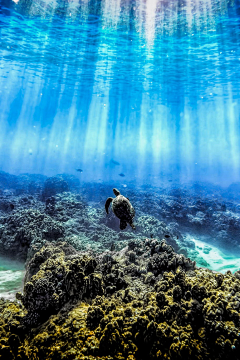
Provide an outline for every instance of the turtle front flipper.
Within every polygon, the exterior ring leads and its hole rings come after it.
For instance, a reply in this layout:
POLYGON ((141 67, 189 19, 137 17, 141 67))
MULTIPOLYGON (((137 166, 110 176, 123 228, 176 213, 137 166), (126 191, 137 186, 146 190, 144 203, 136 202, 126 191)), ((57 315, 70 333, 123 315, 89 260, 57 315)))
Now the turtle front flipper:
POLYGON ((120 195, 120 191, 118 189, 114 188, 113 191, 115 195, 116 196, 120 195))
POLYGON ((105 207, 106 212, 108 215, 108 211, 110 204, 113 200, 114 199, 110 197, 106 200, 105 207))
POLYGON ((127 227, 127 222, 124 220, 120 220, 120 229, 123 230, 127 227))

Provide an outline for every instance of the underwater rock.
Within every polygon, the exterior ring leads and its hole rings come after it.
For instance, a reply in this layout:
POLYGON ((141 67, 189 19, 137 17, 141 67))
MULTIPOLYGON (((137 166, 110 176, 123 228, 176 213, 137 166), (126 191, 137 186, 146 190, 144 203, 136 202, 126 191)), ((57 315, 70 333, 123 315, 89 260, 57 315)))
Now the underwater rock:
MULTIPOLYGON (((55 220, 61 222, 65 229, 65 240, 74 247, 79 250, 87 250, 91 246, 92 250, 100 252, 110 248, 113 243, 116 250, 124 248, 131 239, 138 239, 141 237, 143 239, 150 234, 144 231, 144 227, 140 227, 136 232, 125 230, 120 232, 119 227, 119 221, 114 215, 110 218, 106 217, 104 210, 90 206, 88 206, 82 196, 69 193, 62 193, 50 198, 46 200, 45 212, 55 220), (114 220, 116 220, 115 225, 112 227, 114 220)), ((166 224, 161 223, 161 233, 159 230, 159 236, 161 237, 169 232, 170 236, 169 242, 174 241, 174 233, 167 228, 166 224)))
POLYGON ((192 261, 188 258, 181 254, 176 254, 171 246, 167 245, 164 240, 158 244, 153 240, 149 242, 149 246, 151 249, 151 257, 148 262, 147 270, 152 272, 156 277, 160 274, 165 270, 171 271, 169 270, 175 271, 180 266, 185 270, 194 270, 196 266, 195 261, 192 261))
MULTIPOLYGON (((47 319, 50 315, 55 313, 61 309, 66 303, 71 302, 85 298, 92 299, 96 296, 104 294, 108 295, 125 289, 131 285, 126 276, 128 274, 140 277, 144 273, 148 273, 144 268, 144 261, 146 269, 150 267, 149 262, 145 261, 150 248, 151 258, 154 258, 153 253, 157 254, 162 252, 171 254, 168 262, 163 262, 154 277, 167 270, 172 268, 172 263, 178 264, 178 261, 172 261, 179 256, 174 253, 172 247, 166 244, 165 241, 160 242, 156 240, 146 240, 145 242, 136 244, 130 243, 130 246, 113 256, 99 255, 95 258, 85 253, 79 253, 71 246, 65 243, 48 243, 33 255, 32 259, 27 264, 24 289, 22 296, 18 295, 28 312, 26 319, 27 324, 36 324, 42 319, 47 319), (136 267, 132 268, 127 265, 136 262, 136 267), (138 248, 141 244, 141 250, 138 248)), ((189 261, 182 256, 180 264, 185 268, 189 261)), ((193 263, 187 269, 195 267, 193 263)), ((129 293, 125 293, 125 298, 129 297, 129 293)))
POLYGON ((42 192, 42 200, 44 200, 49 197, 55 196, 56 194, 64 192, 69 191, 69 187, 67 182, 61 177, 58 177, 57 176, 53 177, 47 178, 45 182, 44 181, 44 186, 42 192))
POLYGON ((168 359, 207 360, 226 359, 239 360, 240 309, 240 286, 239 273, 235 276, 228 272, 224 275, 205 269, 196 269, 194 262, 175 253, 171 246, 164 240, 148 239, 143 240, 132 240, 123 250, 94 255, 86 252, 78 252, 66 243, 48 243, 27 263, 27 272, 23 294, 18 293, 17 297, 23 304, 0 302, 0 311, 4 312, 0 320, 0 342, 2 346, 0 355, 7 354, 13 359, 89 359, 112 359, 153 360, 158 358, 168 359), (163 255, 164 261, 159 261, 160 267, 149 271, 149 264, 155 264, 155 259, 163 255), (171 265, 174 258, 176 267, 171 265))
MULTIPOLYGON (((128 190, 129 195, 133 201, 136 212, 140 214, 143 208, 148 215, 164 221, 168 223, 178 223, 179 229, 183 229, 187 232, 208 236, 209 240, 214 239, 215 245, 217 240, 221 246, 227 248, 236 247, 236 240, 240 235, 240 221, 238 204, 230 201, 227 198, 223 200, 224 190, 218 187, 209 194, 206 188, 202 184, 202 191, 193 191, 189 185, 183 190, 178 188, 172 189, 160 189, 156 192, 149 188, 147 192, 140 189, 128 190), (153 197, 151 193, 155 195, 153 197)), ((154 232, 153 237, 157 236, 154 232)))
POLYGON ((74 192, 79 192, 80 188, 80 182, 79 178, 73 175, 62 173, 64 174, 59 174, 55 176, 62 179, 68 184, 69 191, 74 192))
POLYGON ((5 360, 12 360, 16 359, 23 341, 24 333, 22 330, 21 319, 25 316, 26 311, 22 309, 22 305, 17 303, 17 301, 13 301, 5 300, 1 298, 0 301, 0 315, 1 313, 0 322, 0 359, 5 360))
POLYGON ((151 216, 142 215, 138 217, 138 223, 137 230, 143 234, 148 237, 150 237, 150 233, 152 238, 156 238, 161 239, 166 238, 168 243, 174 247, 177 252, 179 248, 179 246, 177 240, 182 238, 181 234, 172 225, 172 227, 168 226, 163 222, 152 216, 151 216))
POLYGON ((75 191, 75 192, 79 191, 80 186, 80 182, 78 178, 72 175, 64 174, 58 174, 58 175, 46 179, 42 192, 42 199, 43 201, 47 199, 48 197, 52 197, 56 195, 56 194, 60 194, 64 192, 71 191, 75 191))
POLYGON ((24 320, 24 324, 28 326, 35 326, 44 321, 51 315, 56 313, 69 301, 74 302, 81 300, 84 296, 91 299, 103 293, 101 275, 94 273, 97 264, 96 260, 86 254, 77 253, 73 248, 65 243, 60 242, 57 246, 49 243, 33 256, 27 265, 24 289, 23 290, 23 295, 18 294, 18 299, 20 299, 28 312, 24 320))
POLYGON ((15 188, 15 194, 17 195, 26 194, 30 194, 35 195, 33 194, 39 195, 43 187, 44 182, 47 178, 46 176, 39 174, 31 174, 25 173, 17 176, 17 184, 15 188))
POLYGON ((0 189, 2 190, 11 189, 15 189, 18 183, 17 176, 13 175, 10 174, 3 171, 0 171, 0 189))
POLYGON ((229 187, 225 190, 224 195, 225 196, 228 198, 233 199, 239 201, 240 197, 240 182, 235 182, 228 186, 229 187))
POLYGON ((0 210, 4 212, 10 212, 14 210, 15 206, 14 201, 11 201, 11 199, 8 199, 3 197, 1 198, 0 196, 0 210))
POLYGON ((2 191, 7 190, 12 192, 12 194, 17 195, 24 194, 22 193, 28 194, 26 193, 33 194, 39 194, 44 182, 47 177, 43 175, 37 174, 21 174, 17 176, 1 171, 0 172, 0 188, 2 191))
MULTIPOLYGON (((22 311, 17 327, 28 324, 28 328, 23 326, 24 343, 22 338, 15 341, 15 354, 24 359, 54 359, 59 358, 76 359, 133 359, 138 360, 162 358, 167 359, 185 359, 189 360, 206 359, 212 360, 229 358, 238 360, 240 325, 239 318, 240 280, 229 272, 223 275, 204 269, 189 269, 179 266, 174 272, 162 267, 162 274, 150 275, 155 279, 152 284, 144 281, 144 274, 129 271, 129 254, 141 249, 135 260, 137 262, 142 261, 141 266, 147 267, 148 262, 157 254, 162 253, 177 255, 165 241, 160 242, 155 239, 147 239, 143 241, 130 242, 128 248, 110 255, 102 254, 94 258, 85 253, 78 253, 66 244, 61 243, 57 249, 53 244, 49 244, 40 250, 29 263, 27 270, 31 279, 27 282, 21 299, 28 313, 22 311), (121 273, 126 287, 110 292, 106 291, 110 284, 117 284, 115 280, 117 273, 121 273), (30 328, 41 320, 42 325, 30 333, 30 328), (94 274, 99 279, 98 286, 93 285, 94 274)), ((6 347, 11 345, 6 341, 6 347)), ((186 263, 186 258, 181 263, 186 263)))
POLYGON ((180 246, 195 247, 191 241, 183 242, 178 223, 204 230, 204 225, 212 233, 233 238, 238 232, 238 221, 234 206, 226 202, 226 209, 220 201, 192 198, 182 198, 190 192, 172 191, 171 195, 164 193, 144 197, 144 193, 131 190, 129 194, 134 200, 138 214, 136 232, 114 230, 110 228, 103 210, 105 195, 99 203, 99 208, 88 206, 81 195, 61 193, 48 198, 44 204, 28 194, 17 196, 2 196, 3 205, 0 216, 0 247, 4 252, 12 251, 27 260, 24 294, 17 293, 18 303, 0 300, 0 359, 38 360, 43 359, 126 359, 130 360, 161 359, 215 360, 226 359, 239 360, 240 308, 240 276, 238 271, 233 276, 229 271, 225 275, 196 267, 194 262, 179 253, 180 246), (145 205, 149 207, 151 215, 144 214, 141 210, 145 205), (192 223, 189 214, 194 218, 204 218, 202 222, 192 223), (166 211, 165 201, 173 205, 173 214, 170 206, 166 211), (161 211, 168 224, 159 220, 161 211), (15 204, 12 212, 7 208, 10 203, 15 204), (76 251, 82 247, 85 252, 76 251))
POLYGON ((54 215, 55 210, 56 200, 54 196, 50 196, 52 197, 47 198, 45 202, 46 206, 45 211, 48 215, 54 215))
POLYGON ((37 210, 30 209, 28 210, 20 210, 17 212, 12 212, 10 215, 0 219, 0 252, 5 255, 14 257, 20 260, 26 260, 29 248, 35 244, 39 244, 40 248, 45 241, 57 240, 63 237, 64 233, 64 229, 61 224, 55 221, 47 215, 42 213, 37 210))

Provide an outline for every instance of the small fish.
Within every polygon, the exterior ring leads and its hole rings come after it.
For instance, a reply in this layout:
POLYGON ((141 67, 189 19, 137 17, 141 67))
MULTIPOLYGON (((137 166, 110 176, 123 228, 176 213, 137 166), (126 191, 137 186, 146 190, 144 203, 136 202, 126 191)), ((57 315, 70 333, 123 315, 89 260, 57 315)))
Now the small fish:
POLYGON ((120 165, 120 163, 112 159, 111 160, 111 164, 118 165, 120 165))
POLYGON ((83 170, 79 168, 80 169, 77 169, 75 170, 81 173, 83 172, 83 170))
POLYGON ((125 174, 121 173, 120 172, 119 176, 124 177, 125 177, 125 174))
POLYGON ((170 235, 166 234, 165 237, 166 238, 170 238, 170 235))

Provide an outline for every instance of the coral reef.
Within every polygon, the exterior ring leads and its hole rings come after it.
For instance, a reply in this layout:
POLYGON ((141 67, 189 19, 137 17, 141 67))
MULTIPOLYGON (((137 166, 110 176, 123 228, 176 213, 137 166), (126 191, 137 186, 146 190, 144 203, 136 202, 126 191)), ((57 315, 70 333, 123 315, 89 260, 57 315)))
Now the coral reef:
POLYGON ((58 177, 57 176, 53 177, 47 178, 45 182, 44 181, 44 185, 42 193, 42 199, 44 200, 57 194, 60 193, 64 192, 69 191, 69 187, 67 182, 61 177, 58 177))
MULTIPOLYGON (((211 234, 215 242, 223 242, 237 250, 240 225, 239 220, 239 205, 223 198, 224 189, 215 188, 211 191, 219 197, 207 196, 203 187, 199 184, 191 188, 150 189, 146 191, 136 188, 128 189, 126 193, 136 210, 136 231, 128 227, 124 231, 119 231, 119 221, 111 211, 107 217, 104 210, 105 199, 113 187, 93 184, 79 193, 80 182, 76 177, 63 174, 48 179, 37 175, 24 174, 18 177, 0 172, 0 252, 26 261, 26 271, 23 290, 16 295, 18 301, 0 300, 0 359, 36 360, 79 359, 89 360, 100 359, 153 360, 158 359, 239 360, 240 322, 240 272, 222 274, 201 268, 197 268, 195 262, 188 258, 186 250, 197 251, 193 242, 181 234, 183 230, 211 234), (96 191, 90 191, 91 186, 96 191), (74 192, 65 192, 70 189, 74 192)), ((235 185, 226 191, 234 191, 235 185)), ((203 251, 209 251, 207 244, 203 251)))
POLYGON ((0 299, 0 315, 1 313, 0 322, 0 359, 5 360, 12 360, 16 359, 21 349, 24 339, 25 334, 22 330, 21 320, 24 316, 26 312, 22 309, 22 305, 17 303, 16 301, 12 302, 7 300, 0 299))
POLYGON ((175 253, 170 245, 155 239, 131 241, 128 246, 119 252, 106 252, 97 256, 87 253, 78 252, 66 243, 60 243, 55 247, 53 242, 46 244, 28 263, 25 283, 23 294, 16 294, 21 303, 0 301, 1 318, 0 359, 42 359, 126 359, 130 360, 161 359, 206 359, 213 360, 230 358, 234 360, 239 359, 240 317, 239 313, 240 301, 240 276, 238 271, 234 276, 229 271, 225 275, 205 269, 196 269, 194 262, 175 253), (158 258, 158 267, 152 268, 158 258))
POLYGON ((106 217, 104 209, 99 209, 88 205, 82 196, 67 192, 46 198, 45 203, 31 195, 7 196, 0 197, 0 250, 3 254, 7 254, 25 260, 29 252, 31 257, 32 252, 41 247, 45 241, 64 240, 79 250, 86 250, 90 249, 101 252, 109 249, 114 242, 115 248, 119 250, 126 246, 131 239, 143 239, 147 236, 151 236, 160 239, 165 237, 176 250, 180 249, 177 241, 182 241, 182 237, 179 231, 166 225, 165 223, 151 216, 139 216, 137 220, 137 228, 135 232, 127 230, 120 232, 119 225, 119 219, 115 219, 118 223, 113 226, 115 216, 106 217))
MULTIPOLYGON (((162 221, 166 223, 176 223, 179 227, 181 233, 188 232, 194 235, 202 235, 208 237, 208 241, 212 241, 215 244, 221 244, 222 247, 229 249, 234 247, 240 251, 237 239, 240 234, 240 227, 239 184, 232 184, 227 188, 223 188, 206 183, 189 183, 181 186, 173 185, 169 187, 155 188, 150 186, 141 188, 128 186, 127 194, 139 217, 152 217, 156 220, 162 221)), ((98 206, 103 206, 105 200, 112 188, 106 184, 96 184, 88 184, 85 189, 81 189, 81 193, 88 197, 90 201, 94 202, 98 206)), ((110 218, 111 224, 115 221, 110 218)), ((137 217, 136 219, 137 226, 139 223, 137 217)), ((118 228, 116 223, 114 229, 118 228)), ((151 234, 145 234, 147 237, 151 234)))
POLYGON ((64 174, 59 174, 55 176, 47 178, 44 183, 42 191, 42 200, 46 200, 49 197, 51 197, 64 192, 69 191, 73 192, 74 191, 78 191, 80 187, 80 182, 78 178, 72 175, 64 174))
POLYGON ((5 195, 19 195, 24 193, 25 194, 39 194, 43 186, 44 181, 47 177, 43 175, 37 174, 22 174, 18 176, 9 174, 5 172, 1 171, 0 172, 0 194, 5 195))
POLYGON ((11 212, 11 214, 6 217, 0 218, 0 250, 1 254, 6 254, 9 256, 13 256, 20 260, 26 260, 30 245, 34 244, 40 248, 46 240, 56 240, 63 237, 64 233, 64 228, 57 222, 47 215, 37 210, 29 209, 27 210, 20 210, 11 212))
POLYGON ((37 325, 45 320, 52 314, 56 313, 69 301, 74 302, 85 298, 92 298, 97 295, 101 295, 103 291, 101 283, 102 281, 100 274, 96 274, 94 271, 97 264, 96 260, 92 257, 86 254, 78 253, 70 246, 65 243, 60 242, 57 246, 53 244, 48 244, 35 254, 28 264, 23 295, 18 294, 18 300, 20 298, 28 313, 23 322, 27 326, 32 326, 37 325))
POLYGON ((78 178, 72 175, 60 174, 52 178, 47 178, 40 175, 25 174, 16 176, 0 172, 0 216, 19 208, 36 209, 49 215, 58 221, 64 223, 69 242, 83 250, 88 243, 94 241, 91 246, 102 252, 108 247, 109 248, 112 241, 117 241, 119 249, 125 246, 125 241, 142 236, 162 239, 165 235, 170 235, 171 244, 176 250, 180 249, 186 256, 189 243, 185 245, 181 233, 190 233, 194 236, 201 234, 208 237, 207 241, 212 241, 213 245, 219 244, 228 250, 234 248, 240 252, 237 241, 240 234, 240 211, 239 204, 224 197, 238 185, 234 184, 227 189, 203 184, 197 184, 182 186, 181 189, 174 187, 158 189, 149 187, 147 191, 143 188, 128 187, 126 193, 136 211, 136 234, 132 233, 129 228, 119 233, 119 220, 115 218, 112 212, 106 217, 103 210, 106 198, 112 190, 112 185, 103 184, 86 184, 80 188, 80 183, 78 178), (80 190, 82 195, 64 192, 70 190, 76 193, 80 190), (46 202, 44 211, 44 205, 40 200, 46 202), (169 227, 174 223, 176 227, 169 227), (170 234, 166 231, 168 227, 170 234), (87 205, 91 201, 91 206, 87 205))

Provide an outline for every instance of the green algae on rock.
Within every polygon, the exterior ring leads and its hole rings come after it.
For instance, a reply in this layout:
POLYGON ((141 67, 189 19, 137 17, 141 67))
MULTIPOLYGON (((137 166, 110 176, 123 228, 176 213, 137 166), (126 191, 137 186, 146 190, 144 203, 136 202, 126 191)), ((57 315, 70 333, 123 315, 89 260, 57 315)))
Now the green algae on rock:
POLYGON ((25 326, 36 326, 48 319, 50 315, 57 313, 63 306, 69 302, 73 302, 80 300, 84 297, 88 298, 92 298, 103 293, 101 275, 94 272, 97 263, 94 258, 85 254, 78 253, 70 246, 65 243, 58 243, 57 247, 49 243, 33 256, 32 260, 27 264, 26 280, 22 295, 18 294, 18 299, 20 299, 25 307, 29 311, 24 320, 25 326))
POLYGON ((224 275, 205 269, 196 269, 195 263, 181 255, 176 254, 166 242, 152 239, 130 242, 128 247, 119 252, 107 252, 97 256, 90 253, 79 253, 66 243, 59 243, 57 248, 53 243, 49 243, 36 253, 28 263, 24 291, 17 296, 23 303, 1 301, 1 343, 0 359, 6 359, 6 353, 9 359, 50 359, 126 359, 130 360, 161 359, 208 359, 213 360, 230 358, 234 360, 239 359, 240 319, 239 313, 240 299, 240 281, 238 272, 235 276, 229 272, 224 275), (157 260, 158 267, 153 267, 157 260), (131 260, 134 252, 134 262, 131 260))
POLYGON ((55 221, 49 216, 40 212, 39 210, 31 209, 19 210, 17 212, 13 212, 4 219, 4 226, 0 227, 0 249, 2 254, 10 255, 21 260, 26 260, 30 246, 37 243, 39 248, 43 245, 45 241, 61 239, 64 235, 64 228, 60 223, 55 221))

